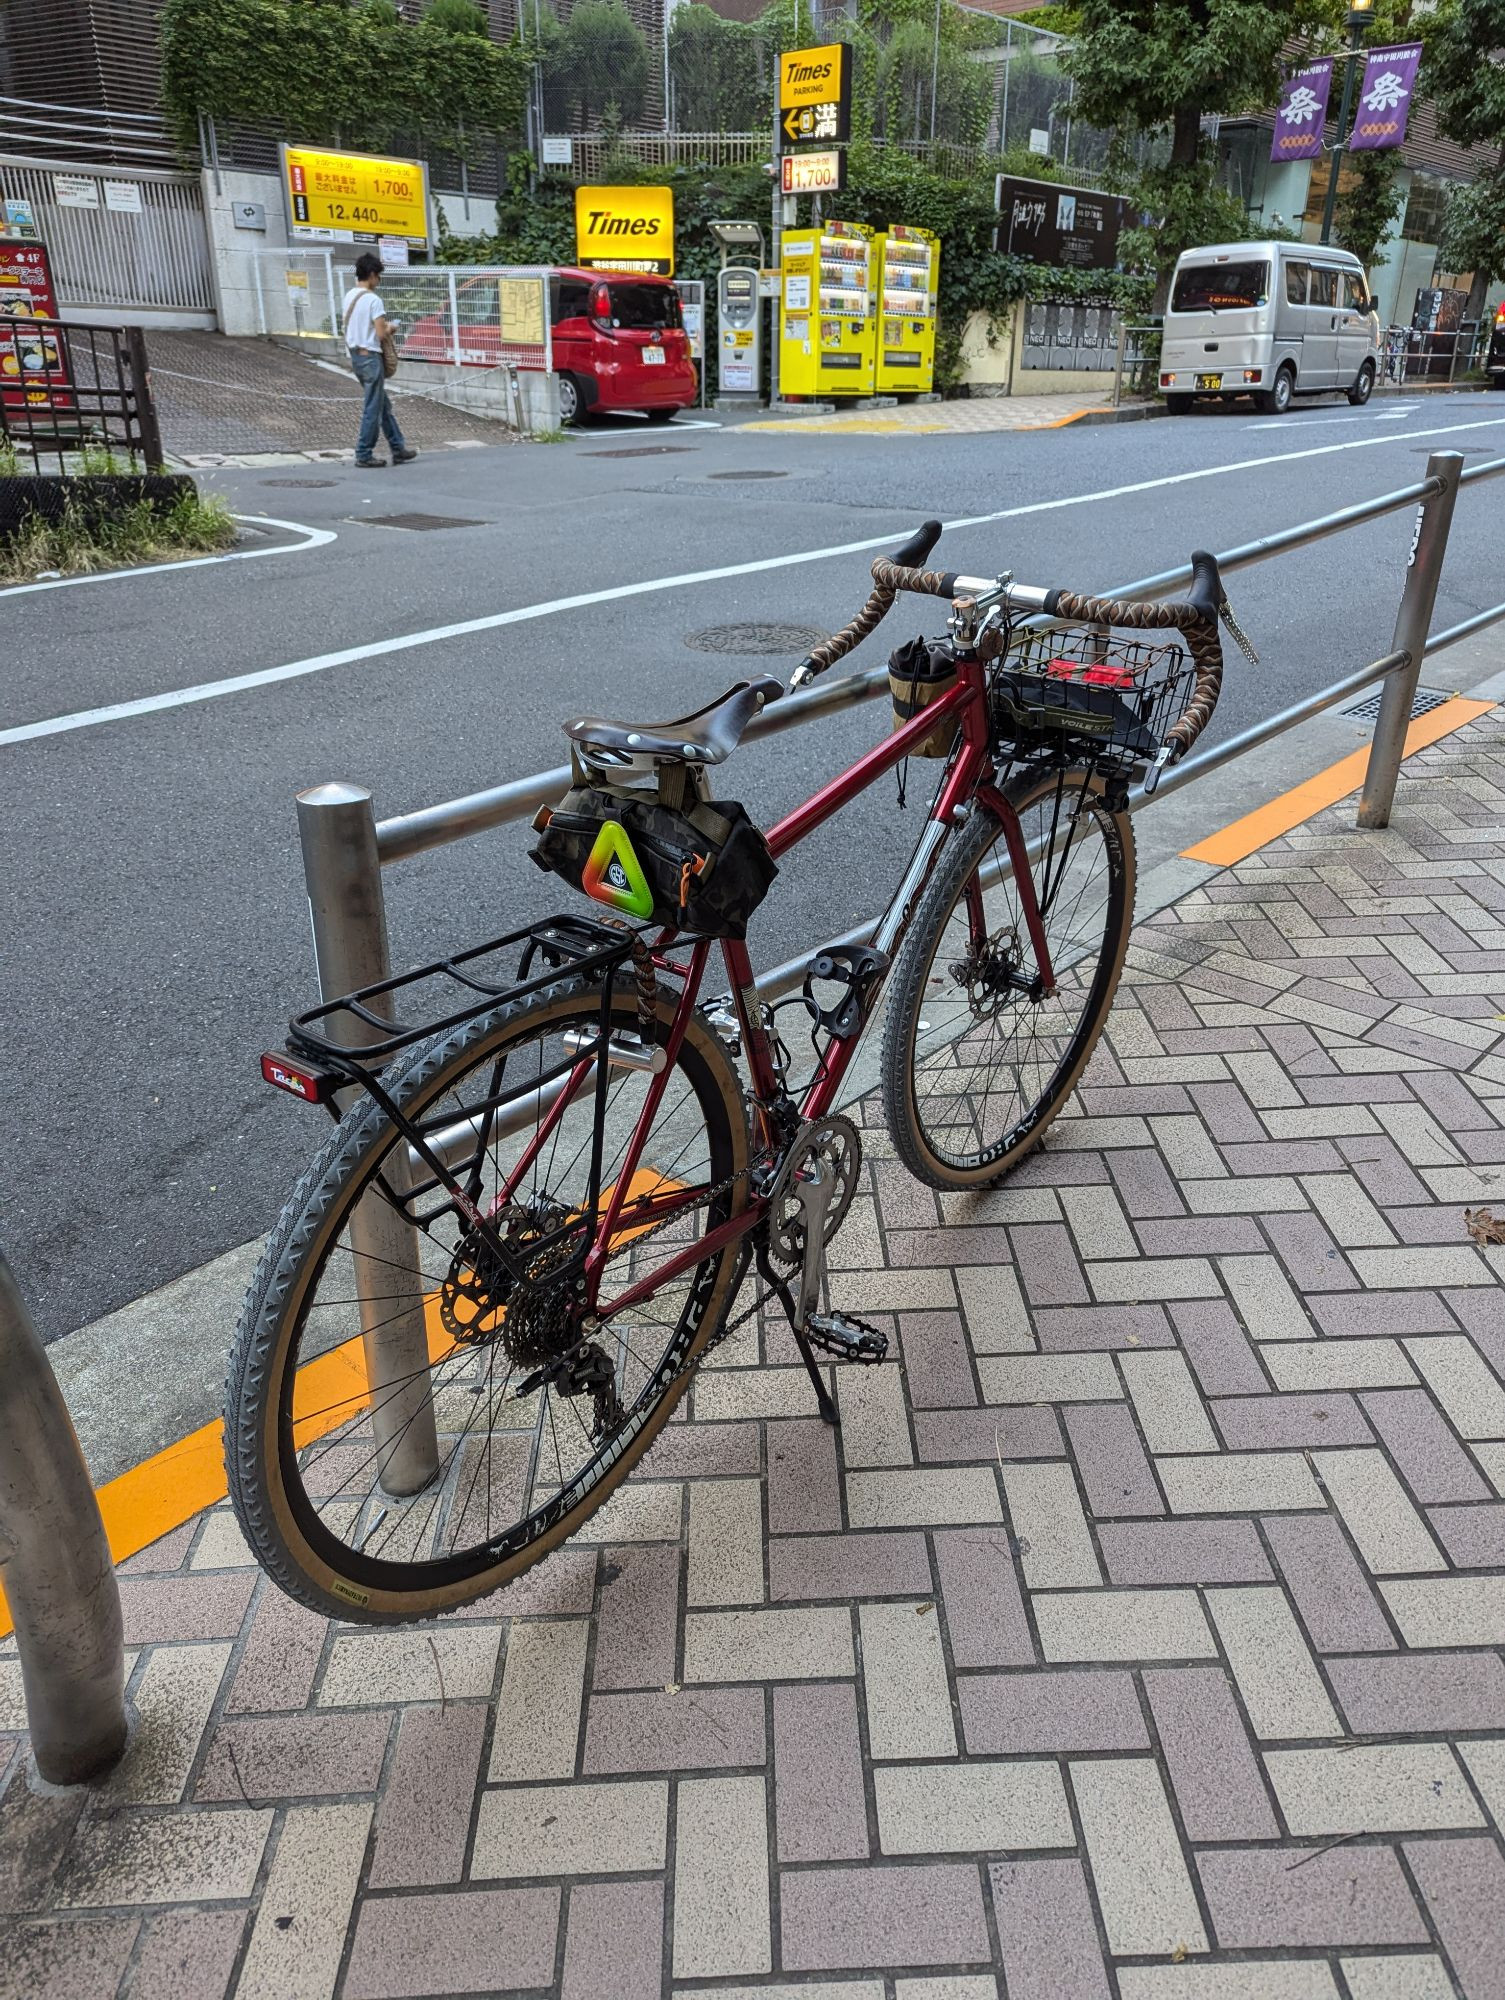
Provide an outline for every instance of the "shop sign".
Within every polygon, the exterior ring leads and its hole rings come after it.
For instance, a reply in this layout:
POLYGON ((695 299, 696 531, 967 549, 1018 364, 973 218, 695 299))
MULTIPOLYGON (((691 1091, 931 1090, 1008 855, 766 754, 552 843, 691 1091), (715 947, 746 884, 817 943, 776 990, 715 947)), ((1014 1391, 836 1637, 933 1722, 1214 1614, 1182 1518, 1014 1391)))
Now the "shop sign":
POLYGON ((1058 184, 998 175, 995 201, 1001 218, 994 236, 994 249, 1040 264, 1062 268, 1110 270, 1118 264, 1118 240, 1131 212, 1124 198, 1058 184))
POLYGON ((581 186, 576 189, 577 264, 583 268, 647 272, 672 276, 674 268, 674 217, 672 189, 666 186, 581 186))

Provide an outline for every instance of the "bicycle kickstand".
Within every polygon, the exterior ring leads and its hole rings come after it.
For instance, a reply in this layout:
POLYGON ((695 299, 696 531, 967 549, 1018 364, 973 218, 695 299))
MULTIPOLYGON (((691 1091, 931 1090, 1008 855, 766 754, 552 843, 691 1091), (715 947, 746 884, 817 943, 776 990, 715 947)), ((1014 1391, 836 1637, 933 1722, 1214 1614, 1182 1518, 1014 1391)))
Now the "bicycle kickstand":
POLYGON ((761 1241, 757 1249, 757 1262, 759 1273, 769 1288, 778 1298, 786 1313, 796 1344, 815 1390, 818 1412, 823 1421, 834 1428, 840 1428, 839 1415, 827 1389, 811 1343, 802 1325, 794 1297, 788 1284, 775 1270, 770 1259, 766 1241, 761 1241))

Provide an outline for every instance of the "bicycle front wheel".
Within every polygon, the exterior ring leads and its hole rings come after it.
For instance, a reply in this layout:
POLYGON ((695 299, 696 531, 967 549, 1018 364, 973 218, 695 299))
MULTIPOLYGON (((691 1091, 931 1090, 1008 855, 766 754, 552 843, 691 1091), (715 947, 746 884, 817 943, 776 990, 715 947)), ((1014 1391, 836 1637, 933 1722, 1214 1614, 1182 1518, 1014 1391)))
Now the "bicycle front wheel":
POLYGON ((900 1159, 917 1178, 940 1189, 995 1183, 1038 1141, 1073 1089, 1107 1018, 1127 947, 1133 918, 1134 850, 1130 819, 1109 809, 1096 782, 1076 772, 1024 775, 1007 788, 1028 845, 1044 847, 1033 867, 1037 897, 1056 984, 1050 995, 1028 989, 1038 970, 1000 822, 978 804, 969 822, 947 842, 940 865, 924 892, 896 964, 882 1050, 882 1086, 887 1123, 900 1159))
MULTIPOLYGON (((580 1063, 600 1046, 600 988, 567 979, 421 1047, 386 1087, 432 1148, 451 1159, 467 1202, 455 1203, 372 1100, 349 1111, 295 1192, 269 1242, 238 1329, 227 1386, 226 1447, 231 1497, 248 1543, 276 1582, 305 1605, 345 1619, 387 1624, 435 1614, 477 1599, 518 1576, 586 1522, 653 1443, 730 1305, 741 1253, 735 1244, 670 1270, 705 1233, 746 1204, 747 1131, 738 1078, 724 1047, 695 1014, 627 1185, 600 1281, 597 1316, 581 1321, 577 1281, 592 1232, 592 1172, 604 1202, 619 1178, 651 1077, 638 1068, 608 1068, 604 1111, 580 1063)), ((636 1000, 623 991, 612 1000, 618 1026, 636 1026, 636 1000)))

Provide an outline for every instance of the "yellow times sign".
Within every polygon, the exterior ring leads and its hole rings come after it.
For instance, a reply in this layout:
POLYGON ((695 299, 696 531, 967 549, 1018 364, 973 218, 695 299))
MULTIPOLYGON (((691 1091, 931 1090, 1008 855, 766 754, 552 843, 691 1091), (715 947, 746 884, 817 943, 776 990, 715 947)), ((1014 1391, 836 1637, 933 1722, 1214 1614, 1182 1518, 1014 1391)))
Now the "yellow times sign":
POLYGON ((583 268, 648 272, 671 276, 674 269, 674 215, 672 190, 665 186, 581 186, 576 189, 577 261, 583 268))
POLYGON ((837 102, 847 95, 847 67, 850 51, 845 43, 836 43, 819 47, 785 52, 780 54, 779 105, 780 111, 811 105, 837 102))
POLYGON ((426 169, 421 162, 284 145, 281 149, 289 227, 294 239, 313 237, 347 241, 362 237, 396 237, 427 244, 429 233, 426 169))

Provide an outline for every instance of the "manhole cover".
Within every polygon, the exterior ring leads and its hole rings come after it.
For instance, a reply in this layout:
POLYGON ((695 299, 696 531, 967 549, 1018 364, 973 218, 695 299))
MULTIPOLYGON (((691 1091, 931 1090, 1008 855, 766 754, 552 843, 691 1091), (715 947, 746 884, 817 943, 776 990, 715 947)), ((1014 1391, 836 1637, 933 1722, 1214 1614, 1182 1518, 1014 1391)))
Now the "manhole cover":
POLYGON ((649 445, 589 452, 580 455, 610 459, 628 459, 689 452, 696 448, 668 445, 649 445))
POLYGON ((830 636, 826 631, 794 625, 774 624, 742 624, 707 628, 687 636, 684 643, 693 650, 710 653, 801 657, 830 636))
POLYGON ((307 489, 330 488, 337 484, 336 480, 317 478, 275 478, 262 480, 259 484, 265 488, 290 489, 307 489))
POLYGON ((479 526, 487 523, 477 520, 412 513, 401 513, 384 516, 354 517, 366 524, 413 531, 430 531, 479 526))
MULTIPOLYGON (((1441 706, 1452 698, 1447 692, 1418 688, 1411 707, 1411 719, 1415 719, 1441 706)), ((1344 709, 1342 714, 1354 718, 1372 720, 1377 719, 1382 699, 1381 693, 1375 693, 1344 709)))
POLYGON ((768 469, 753 469, 755 470, 726 471, 709 474, 706 478, 719 481, 751 481, 781 479, 789 475, 785 471, 768 469))

